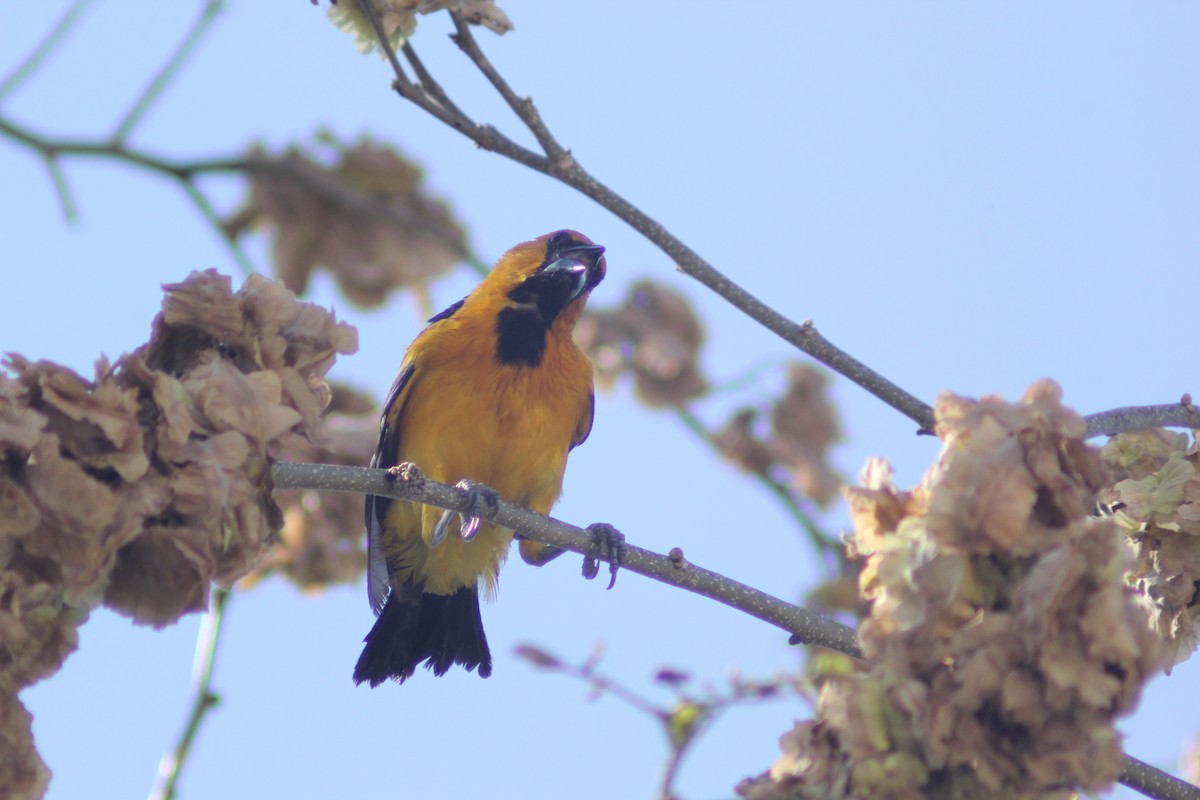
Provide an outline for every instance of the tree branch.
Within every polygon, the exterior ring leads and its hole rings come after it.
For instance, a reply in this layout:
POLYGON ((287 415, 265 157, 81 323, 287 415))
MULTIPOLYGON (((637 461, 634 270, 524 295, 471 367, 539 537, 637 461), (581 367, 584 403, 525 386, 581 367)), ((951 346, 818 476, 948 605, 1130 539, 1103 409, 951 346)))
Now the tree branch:
MULTIPOLYGON (((177 180, 219 235, 234 248, 234 259, 244 270, 250 262, 220 224, 220 220, 195 181, 196 176, 208 174, 272 175, 285 177, 345 208, 364 215, 374 217, 407 231, 416 231, 435 238, 473 268, 486 271, 487 266, 459 240, 446 232, 431 227, 414 217, 368 193, 358 191, 318 170, 305 168, 299 163, 253 156, 177 161, 129 147, 122 142, 56 139, 43 135, 4 117, 0 117, 0 133, 37 152, 51 165, 63 157, 99 158, 127 163, 177 180)), ((60 193, 65 192, 65 182, 55 181, 60 193)))
POLYGON ((171 800, 175 797, 177 784, 199 729, 208 712, 219 703, 219 697, 212 692, 212 676, 216 653, 225 613, 232 592, 213 586, 211 606, 202 623, 197 639, 193 671, 193 704, 182 734, 173 751, 164 755, 160 761, 158 775, 148 800, 171 800))
POLYGON ((454 42, 480 70, 509 106, 531 132, 552 164, 568 167, 574 162, 569 152, 558 143, 545 124, 531 99, 519 97, 486 57, 474 38, 469 26, 460 14, 451 12, 451 16, 456 27, 456 33, 450 37, 454 42))
MULTIPOLYGON (((830 553, 842 561, 845 557, 845 550, 838 541, 824 532, 790 487, 765 472, 753 471, 748 474, 758 479, 763 486, 780 500, 796 522, 806 533, 813 548, 820 553, 830 553)), ((705 442, 720 456, 721 451, 720 446, 715 437, 698 417, 686 406, 676 407, 677 417, 692 433, 705 442)))
POLYGON ((1125 755, 1125 764, 1118 778, 1119 783, 1157 800, 1200 800, 1200 787, 1197 787, 1133 757, 1125 755))
MULTIPOLYGON (((862 658, 855 631, 845 626, 716 573, 688 563, 679 552, 675 558, 629 545, 621 568, 676 586, 717 601, 769 623, 791 634, 793 642, 822 646, 862 658)), ((271 469, 276 488, 304 488, 328 491, 344 491, 403 499, 461 512, 475 513, 464 490, 427 479, 410 463, 387 471, 356 467, 278 462, 271 469)), ((588 556, 594 555, 593 537, 583 529, 501 500, 496 514, 484 516, 498 525, 519 532, 525 537, 588 556)))
POLYGON ((77 21, 91 0, 76 0, 61 16, 51 29, 29 54, 0 84, 0 99, 5 98, 33 75, 45 60, 54 52, 77 21))
POLYGON ((122 144, 190 56, 192 52, 209 28, 219 12, 223 10, 223 0, 207 0, 206 4, 178 47, 147 86, 141 95, 118 124, 112 137, 112 141, 117 144, 122 144))
POLYGON ((1119 408, 1086 416, 1087 430, 1086 437, 1090 438, 1102 435, 1110 435, 1166 426, 1200 429, 1200 411, 1193 406, 1191 396, 1186 393, 1178 403, 1161 405, 1119 408))

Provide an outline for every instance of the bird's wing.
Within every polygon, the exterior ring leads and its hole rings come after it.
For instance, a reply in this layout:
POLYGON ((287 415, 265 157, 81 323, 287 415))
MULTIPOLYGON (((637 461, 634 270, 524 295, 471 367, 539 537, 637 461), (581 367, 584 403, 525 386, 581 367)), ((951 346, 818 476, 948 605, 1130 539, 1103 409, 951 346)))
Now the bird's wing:
POLYGON ((585 412, 581 417, 578 425, 570 445, 571 450, 585 442, 592 430, 594 419, 594 393, 589 391, 587 407, 585 412))
MULTIPOLYGON (((382 543, 383 527, 392 499, 373 495, 366 495, 364 518, 368 540, 368 593, 372 609, 377 616, 381 612, 390 591, 390 577, 382 543)), ((370 467, 385 469, 396 465, 399 451, 399 423, 407 390, 415 370, 415 362, 411 360, 401 367, 384 404, 376 450, 370 462, 370 467)))

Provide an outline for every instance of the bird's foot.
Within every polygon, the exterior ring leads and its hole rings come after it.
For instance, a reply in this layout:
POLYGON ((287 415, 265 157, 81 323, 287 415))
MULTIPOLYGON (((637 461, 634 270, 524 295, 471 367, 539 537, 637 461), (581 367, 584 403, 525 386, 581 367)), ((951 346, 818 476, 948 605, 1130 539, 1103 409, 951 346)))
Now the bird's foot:
POLYGON ((431 549, 438 547, 444 540, 451 520, 456 514, 461 518, 460 535, 464 541, 470 541, 478 532, 484 516, 493 516, 498 509, 499 493, 490 487, 465 479, 457 483, 455 487, 467 491, 470 513, 463 513, 445 510, 436 524, 429 543, 431 549))
POLYGON ((463 541, 471 541, 478 532, 485 516, 493 516, 497 512, 500 498, 499 493, 491 487, 469 480, 461 480, 455 486, 467 492, 471 509, 471 513, 460 515, 462 521, 460 531, 463 541))
POLYGON ((592 537, 595 553, 584 557, 582 573, 587 580, 595 579, 599 572, 599 560, 609 561, 610 581, 607 589, 613 588, 619 568, 624 562, 626 551, 625 537, 612 525, 605 523, 596 523, 589 526, 586 530, 592 537))

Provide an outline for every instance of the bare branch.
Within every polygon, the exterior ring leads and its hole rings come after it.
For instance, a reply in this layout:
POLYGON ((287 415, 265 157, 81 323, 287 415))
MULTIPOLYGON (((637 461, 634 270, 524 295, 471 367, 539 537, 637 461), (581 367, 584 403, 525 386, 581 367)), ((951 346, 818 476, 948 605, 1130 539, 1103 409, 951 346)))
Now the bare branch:
MULTIPOLYGON (((258 157, 215 158, 192 161, 174 161, 112 141, 60 140, 44 136, 10 120, 0 117, 0 133, 36 151, 52 165, 65 156, 107 159, 128 163, 177 180, 224 240, 234 246, 211 206, 196 184, 196 176, 222 173, 283 176, 347 209, 376 218, 409 232, 416 231, 437 239, 478 271, 486 271, 487 266, 459 240, 445 231, 435 228, 368 193, 358 191, 318 170, 305 168, 301 163, 258 157)), ((245 272, 250 259, 235 249, 235 260, 245 272)))
MULTIPOLYGON (((679 552, 677 559, 632 546, 628 546, 622 568, 710 598, 790 632, 793 642, 823 646, 861 659, 856 632, 845 626, 716 573, 688 563, 679 552)), ((411 464, 387 470, 340 466, 279 462, 272 467, 276 488, 305 488, 329 491, 346 491, 409 500, 461 512, 472 512, 472 506, 465 491, 424 478, 411 464)), ((583 529, 501 500, 496 515, 484 515, 492 522, 520 533, 525 537, 584 555, 595 556, 592 536, 583 529)))
POLYGON ((1178 403, 1161 405, 1119 408, 1086 416, 1088 438, 1104 435, 1110 435, 1159 427, 1183 427, 1200 430, 1200 412, 1193 406, 1191 396, 1186 393, 1178 403))
POLYGON ((76 0, 61 16, 46 35, 20 64, 0 83, 0 99, 6 97, 34 74, 41 65, 63 41, 91 0, 76 0))
POLYGON ((475 124, 468 118, 444 91, 440 85, 428 71, 414 49, 409 42, 405 42, 401 50, 412 67, 418 79, 420 88, 454 115, 473 125, 475 124))
MULTIPOLYGON (((790 487, 765 472, 755 471, 750 473, 761 482, 764 487, 779 499, 808 537, 811 544, 818 552, 829 553, 840 559, 845 559, 845 550, 835 539, 824 532, 790 487)), ((675 410, 681 422, 699 438, 720 454, 720 446, 712 433, 696 415, 687 407, 679 407, 675 410)))
POLYGON ((70 187, 69 183, 56 156, 43 153, 43 158, 62 209, 64 221, 69 224, 75 223, 78 217, 77 210, 70 187))
POLYGON ((147 800, 172 800, 175 796, 178 781, 200 727, 208 712, 219 703, 219 697, 212 692, 212 676, 216 653, 225 613, 231 595, 230 591, 215 586, 212 595, 211 607, 202 622, 197 639, 193 670, 193 697, 192 706, 183 732, 173 751, 164 755, 160 761, 157 779, 147 800))
POLYGON ((190 56, 223 7, 223 0, 207 0, 206 4, 178 47, 150 82, 117 126, 111 140, 118 144, 123 143, 190 56))
POLYGON ((478 45, 467 23, 459 12, 451 10, 451 16, 456 27, 456 33, 451 38, 480 70, 509 106, 529 129, 551 162, 557 166, 568 167, 572 160, 569 152, 558 143, 545 124, 531 99, 518 97, 506 81, 494 67, 478 45))
POLYGON ((1156 800, 1200 800, 1200 788, 1186 782, 1159 769, 1126 754, 1124 767, 1117 782, 1156 800))

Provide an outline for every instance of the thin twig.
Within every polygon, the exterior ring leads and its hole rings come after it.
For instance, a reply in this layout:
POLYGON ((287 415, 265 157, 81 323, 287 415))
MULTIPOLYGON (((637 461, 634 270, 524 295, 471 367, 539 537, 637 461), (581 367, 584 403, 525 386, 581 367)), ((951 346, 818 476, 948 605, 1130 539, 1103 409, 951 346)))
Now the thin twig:
POLYGON ((52 183, 59 199, 64 219, 69 225, 77 221, 77 208, 71 192, 70 187, 57 156, 44 154, 43 159, 51 178, 52 183))
POLYGON ((210 609, 203 619, 197 639, 193 669, 193 704, 183 731, 173 751, 164 755, 160 761, 157 779, 147 800, 173 800, 181 773, 201 725, 209 711, 219 703, 219 698, 212 690, 212 675, 218 643, 231 592, 219 587, 213 587, 210 609))
MULTIPOLYGON (((681 557, 676 559, 629 545, 622 560, 622 569, 658 580, 710 598, 755 617, 790 633, 794 643, 815 644, 862 658, 855 630, 721 575, 691 564, 681 557)), ((375 470, 366 468, 281 462, 273 465, 272 474, 276 488, 307 488, 326 491, 345 491, 404 499, 461 512, 471 512, 472 508, 466 491, 424 478, 410 464, 391 470, 375 470)), ((496 513, 483 515, 490 521, 535 540, 588 556, 596 555, 592 535, 582 529, 501 500, 496 513)))
POLYGON ((91 0, 77 0, 62 14, 48 33, 19 65, 0 84, 0 99, 5 98, 35 73, 48 56, 50 56, 67 35, 91 0))
MULTIPOLYGON (((831 552, 843 558, 845 549, 823 531, 815 520, 802 505, 791 489, 765 472, 753 471, 752 474, 773 494, 778 498, 800 526, 806 533, 813 547, 820 552, 831 552)), ((715 437, 708 429, 703 422, 686 407, 678 407, 677 412, 680 421, 699 438, 707 443, 719 454, 720 446, 715 437)))
MULTIPOLYGON (((445 95, 438 83, 436 91, 412 82, 401 65, 386 35, 376 9, 369 2, 361 6, 376 35, 378 43, 392 67, 395 77, 392 87, 400 96, 410 101, 447 125, 465 135, 484 149, 495 151, 515 161, 543 172, 548 168, 548 160, 517 144, 500 133, 492 125, 478 125, 463 114, 453 102, 443 105, 436 97, 445 95)), ((415 54, 410 45, 409 50, 415 54)))
POLYGON ((176 50, 164 64, 116 127, 111 140, 118 145, 123 143, 190 56, 216 17, 223 9, 223 0, 207 0, 199 16, 193 24, 176 50))
POLYGON ((777 681, 756 686, 771 686, 769 693, 735 679, 731 690, 722 694, 708 687, 705 698, 697 698, 681 687, 687 679, 685 675, 678 681, 667 681, 675 690, 676 700, 673 708, 661 707, 615 680, 596 671, 598 658, 593 656, 581 665, 571 664, 535 645, 521 645, 515 650, 536 668, 563 674, 589 684, 595 697, 608 693, 655 720, 667 739, 670 752, 659 782, 659 798, 674 798, 673 786, 683 761, 706 730, 726 711, 738 705, 785 697, 782 692, 776 691, 782 684, 777 681))
POLYGON ((183 180, 182 185, 185 192, 200 212, 218 234, 220 239, 225 243, 230 251, 231 256, 241 269, 244 278, 256 272, 254 265, 249 256, 242 247, 239 241, 228 233, 219 214, 203 192, 191 180, 183 180))
MULTIPOLYGON (((381 202, 378 197, 357 190, 319 170, 308 168, 300 161, 275 160, 260 156, 217 158, 189 161, 175 161, 109 141, 53 139, 0 116, 0 133, 36 151, 44 158, 74 157, 107 159, 131 164, 180 181, 195 203, 196 198, 188 187, 194 183, 196 177, 207 174, 224 174, 268 175, 292 180, 309 190, 350 211, 377 218, 387 224, 434 238, 449 248, 461 259, 480 272, 486 272, 488 267, 461 239, 449 231, 432 227, 392 204, 381 202)), ((206 215, 210 222, 216 221, 215 232, 228 242, 228 235, 219 217, 206 215)), ((244 270, 250 261, 238 259, 239 264, 244 270)))
POLYGON ((476 65, 509 106, 535 137, 548 159, 553 163, 568 166, 573 160, 568 151, 562 147, 549 130, 529 96, 521 99, 494 67, 478 45, 467 23, 460 13, 450 12, 457 32, 451 37, 454 42, 476 65))
POLYGON ((402 47, 402 51, 417 77, 420 87, 426 91, 429 95, 453 114, 464 119, 469 119, 453 101, 429 72, 411 44, 406 41, 402 47))

